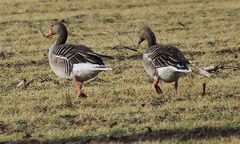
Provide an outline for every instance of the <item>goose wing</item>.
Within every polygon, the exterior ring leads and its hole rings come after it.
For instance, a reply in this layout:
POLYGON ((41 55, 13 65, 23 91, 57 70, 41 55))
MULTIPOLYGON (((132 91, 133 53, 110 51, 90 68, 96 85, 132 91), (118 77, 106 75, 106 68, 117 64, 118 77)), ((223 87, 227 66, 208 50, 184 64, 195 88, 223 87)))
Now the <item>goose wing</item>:
POLYGON ((86 63, 90 63, 95 64, 104 65, 103 60, 102 62, 101 56, 100 56, 96 53, 95 53, 89 48, 83 45, 76 45, 65 44, 57 46, 53 52, 53 53, 56 57, 60 57, 67 60, 70 64, 86 63))
POLYGON ((182 52, 177 48, 173 46, 165 45, 156 45, 152 46, 144 53, 148 55, 148 57, 156 68, 160 67, 171 66, 182 65, 189 64, 189 62, 184 56, 182 52))

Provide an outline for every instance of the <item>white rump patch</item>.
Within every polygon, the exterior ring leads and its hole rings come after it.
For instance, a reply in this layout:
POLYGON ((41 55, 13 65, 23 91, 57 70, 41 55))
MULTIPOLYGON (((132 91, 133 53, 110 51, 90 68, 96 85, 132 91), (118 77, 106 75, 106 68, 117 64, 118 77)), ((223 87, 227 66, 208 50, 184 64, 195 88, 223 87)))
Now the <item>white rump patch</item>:
POLYGON ((111 71, 112 69, 104 65, 93 64, 89 63, 82 63, 78 64, 74 64, 73 67, 73 72, 78 72, 87 73, 93 71, 111 71))
POLYGON ((182 75, 180 74, 189 73, 191 72, 191 69, 190 68, 186 69, 179 69, 175 67, 171 66, 169 66, 165 67, 157 68, 158 76, 163 80, 167 82, 172 82, 178 80, 178 78, 182 75))
POLYGON ((93 78, 98 75, 99 72, 104 71, 111 71, 112 69, 104 65, 93 64, 89 63, 78 63, 80 64, 75 64, 73 65, 73 69, 70 77, 77 76, 81 81, 85 81, 89 79, 93 78))

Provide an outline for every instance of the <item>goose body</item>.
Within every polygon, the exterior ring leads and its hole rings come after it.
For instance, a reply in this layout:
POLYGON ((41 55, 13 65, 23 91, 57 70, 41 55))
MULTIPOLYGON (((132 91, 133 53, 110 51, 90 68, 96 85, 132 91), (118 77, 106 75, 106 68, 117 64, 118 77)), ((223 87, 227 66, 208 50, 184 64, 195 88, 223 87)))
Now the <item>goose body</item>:
POLYGON ((158 45, 154 45, 149 48, 143 55, 142 61, 143 65, 144 68, 148 75, 155 79, 159 78, 164 81, 169 83, 173 82, 178 81, 179 77, 184 74, 192 72, 191 71, 191 69, 187 66, 188 62, 183 56, 181 52, 175 47, 171 46, 158 45))
POLYGON ((86 46, 80 45, 71 45, 67 44, 61 45, 58 46, 55 42, 49 50, 49 63, 51 68, 56 75, 61 78, 67 79, 71 79, 75 76, 78 77, 81 82, 83 82, 95 77, 102 71, 108 71, 112 70, 112 69, 104 65, 104 64, 100 56, 89 49, 89 51, 86 46), (91 57, 92 58, 87 58, 87 57, 91 57))
POLYGON ((83 82, 93 78, 97 76, 101 71, 111 71, 112 69, 106 66, 103 62, 102 58, 112 58, 109 56, 102 55, 94 52, 89 48, 83 45, 78 45, 66 44, 67 36, 67 30, 63 23, 59 22, 56 22, 51 26, 49 32, 44 36, 47 37, 47 38, 57 33, 58 37, 58 38, 56 42, 50 47, 48 57, 50 66, 53 71, 58 77, 72 80, 75 85, 76 85, 78 92, 79 96, 87 96, 83 93, 82 84, 83 82))
POLYGON ((140 37, 139 44, 146 39, 148 42, 148 48, 143 54, 142 63, 146 73, 154 79, 153 83, 155 88, 158 93, 162 93, 162 91, 158 85, 159 80, 161 80, 168 83, 175 82, 175 86, 176 92, 177 94, 178 82, 178 81, 181 75, 186 74, 191 72, 191 70, 188 66, 189 62, 184 56, 182 52, 177 48, 175 46, 165 45, 160 45, 156 43, 156 39, 154 34, 149 27, 145 27, 140 30, 140 37))

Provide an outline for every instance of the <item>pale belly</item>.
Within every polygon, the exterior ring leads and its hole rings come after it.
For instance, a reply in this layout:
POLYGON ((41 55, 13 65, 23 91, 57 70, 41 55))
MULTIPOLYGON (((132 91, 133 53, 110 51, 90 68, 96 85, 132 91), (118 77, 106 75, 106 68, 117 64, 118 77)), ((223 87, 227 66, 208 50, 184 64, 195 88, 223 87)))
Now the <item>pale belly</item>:
POLYGON ((68 79, 70 78, 66 70, 66 66, 64 64, 63 60, 55 57, 50 53, 49 56, 49 64, 51 68, 56 75, 61 78, 68 79))
POLYGON ((66 79, 70 79, 69 75, 64 71, 65 70, 60 67, 57 67, 50 64, 50 66, 53 71, 58 77, 66 79))
POLYGON ((160 79, 166 82, 174 82, 178 80, 182 73, 176 72, 173 67, 164 67, 160 68, 157 68, 157 72, 160 79))
POLYGON ((78 76, 79 81, 84 82, 82 81, 86 81, 95 77, 103 70, 97 68, 95 67, 99 65, 87 63, 81 63, 79 64, 74 64, 73 67, 72 71, 70 75, 70 77, 76 76, 77 78, 78 76))
POLYGON ((146 54, 143 54, 143 56, 142 63, 145 70, 147 74, 151 77, 155 79, 155 77, 157 77, 156 69, 153 65, 151 61, 148 59, 146 54))
POLYGON ((97 76, 98 75, 100 71, 85 72, 81 72, 77 71, 78 72, 72 72, 70 77, 73 78, 71 77, 76 76, 79 80, 79 81, 83 82, 93 78, 97 76))

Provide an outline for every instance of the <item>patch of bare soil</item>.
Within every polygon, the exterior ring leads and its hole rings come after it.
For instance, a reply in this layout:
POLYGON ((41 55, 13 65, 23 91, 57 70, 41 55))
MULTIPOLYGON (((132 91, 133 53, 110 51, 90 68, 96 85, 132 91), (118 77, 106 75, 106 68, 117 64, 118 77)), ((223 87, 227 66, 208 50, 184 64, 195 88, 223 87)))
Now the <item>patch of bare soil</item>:
POLYGON ((15 53, 11 52, 2 51, 1 53, 0 51, 0 60, 3 60, 11 57, 14 56, 15 53))
POLYGON ((7 127, 2 120, 1 122, 0 120, 0 135, 6 133, 7 129, 7 127))

